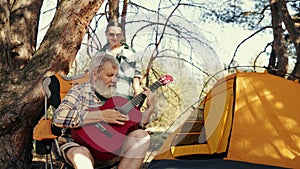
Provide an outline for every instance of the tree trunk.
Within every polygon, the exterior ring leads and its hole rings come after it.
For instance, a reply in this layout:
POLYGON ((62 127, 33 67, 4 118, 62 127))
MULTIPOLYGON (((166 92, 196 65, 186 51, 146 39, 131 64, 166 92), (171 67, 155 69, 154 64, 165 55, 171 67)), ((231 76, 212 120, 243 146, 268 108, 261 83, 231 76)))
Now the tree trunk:
POLYGON ((276 73, 275 66, 276 68, 276 58, 274 46, 273 44, 272 47, 271 54, 270 54, 268 67, 267 69, 268 73, 273 74, 275 75, 276 73))
POLYGON ((9 67, 11 66, 11 60, 10 51, 11 45, 10 38, 7 37, 10 37, 10 29, 9 24, 10 26, 9 19, 9 13, 10 15, 9 8, 9 2, 4 0, 3 0, 1 1, 0 2, 0 42, 0 70, 3 69, 5 69, 4 65, 6 62, 6 66, 9 67))
MULTIPOLYGON (((1 138, 0 147, 0 168, 13 169, 28 169, 33 167, 31 167, 32 161, 32 151, 33 147, 32 140, 32 129, 34 125, 33 121, 37 121, 37 118, 32 118, 28 117, 30 113, 34 116, 36 116, 36 113, 29 112, 28 111, 28 115, 24 115, 24 118, 18 117, 18 119, 11 120, 12 123, 16 124, 16 127, 15 127, 6 133, 1 133, 0 140, 1 138)), ((37 112, 42 112, 42 110, 36 109, 31 110, 37 112)), ((6 115, 10 113, 8 112, 4 112, 6 115)), ((42 107, 40 106, 36 106, 36 108, 42 107)), ((36 102, 37 105, 41 102, 36 102)), ((30 105, 34 107, 34 104, 30 105)), ((17 108, 15 109, 19 109, 21 108, 17 108)), ((11 112, 14 113, 16 112, 11 112)))
POLYGON ((35 50, 37 35, 37 28, 40 12, 42 1, 32 0, 31 1, 25 0, 21 0, 15 1, 11 5, 9 0, 2 0, 0 3, 2 9, 0 13, 5 14, 0 16, 1 20, 5 22, 0 23, 1 27, 5 28, 0 30, 1 34, 1 41, 4 46, 4 49, 0 49, 1 50, 1 65, 7 68, 18 70, 24 67, 27 61, 31 59, 35 50), (7 51, 3 53, 2 51, 7 51))
MULTIPOLYGON (((283 30, 281 22, 282 22, 282 18, 279 14, 280 9, 281 10, 278 6, 278 0, 270 0, 270 2, 272 17, 273 36, 274 38, 272 48, 273 51, 277 60, 276 64, 274 68, 278 70, 274 72, 274 74, 279 76, 284 77, 287 72, 288 62, 288 56, 287 51, 284 45, 284 35, 283 37, 284 30, 283 30)), ((270 61, 269 66, 272 66, 273 63, 272 64, 270 61)))
POLYGON ((0 68, 0 129, 0 169, 26 169, 30 168, 32 160, 32 134, 33 128, 43 114, 43 107, 44 95, 41 84, 44 77, 51 75, 69 66, 74 60, 90 22, 104 1, 94 0, 61 0, 51 25, 38 50, 34 52, 36 39, 36 32, 38 25, 38 20, 27 20, 30 14, 36 17, 36 12, 40 10, 40 6, 36 5, 43 2, 40 0, 18 0, 14 1, 14 5, 19 4, 13 8, 9 8, 9 0, 6 1, 2 0, 0 8, 0 18, 3 22, 0 23, 0 27, 6 29, 0 29, 0 42, 2 46, 0 48, 1 59, 0 68), (13 26, 18 24, 23 27, 20 30, 30 34, 25 36, 13 26), (15 55, 25 58, 21 62, 9 57, 15 55), (12 44, 19 41, 23 43, 18 44, 16 48, 12 44), (19 21, 12 22, 9 20, 17 18, 19 21), (14 65, 15 69, 8 69, 14 65), (17 16, 9 19, 8 16, 17 16))
POLYGON ((108 14, 109 14, 108 19, 109 23, 111 21, 118 21, 119 13, 119 0, 109 0, 109 10, 108 14))
POLYGON ((297 61, 295 66, 292 72, 292 76, 289 76, 289 79, 293 80, 297 78, 299 79, 300 77, 300 38, 300 32, 296 25, 294 20, 291 18, 288 10, 286 4, 286 0, 278 0, 278 6, 281 10, 280 9, 280 14, 283 18, 283 21, 289 34, 289 36, 294 45, 296 51, 297 61))

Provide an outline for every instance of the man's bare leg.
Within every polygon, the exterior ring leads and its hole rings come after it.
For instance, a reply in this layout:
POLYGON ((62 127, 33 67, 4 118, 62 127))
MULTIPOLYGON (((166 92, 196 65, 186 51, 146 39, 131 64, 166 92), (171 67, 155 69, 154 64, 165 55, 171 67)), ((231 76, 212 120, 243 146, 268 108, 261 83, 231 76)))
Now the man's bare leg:
POLYGON ((121 169, 137 169, 141 168, 142 165, 146 154, 150 144, 150 137, 148 133, 146 131, 142 130, 135 130, 128 135, 124 144, 124 154, 122 160, 121 160, 118 168, 121 169))
POLYGON ((75 169, 93 169, 93 158, 90 152, 86 147, 80 146, 78 147, 73 147, 68 150, 67 149, 66 155, 69 160, 73 165, 75 169))

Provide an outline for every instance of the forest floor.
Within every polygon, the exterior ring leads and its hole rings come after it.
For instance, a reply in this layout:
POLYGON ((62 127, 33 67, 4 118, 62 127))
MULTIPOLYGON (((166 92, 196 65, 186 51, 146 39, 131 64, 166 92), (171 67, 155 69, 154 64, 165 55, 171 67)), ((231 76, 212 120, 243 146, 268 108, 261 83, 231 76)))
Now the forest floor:
MULTIPOLYGON (((151 161, 161 146, 166 136, 164 134, 166 133, 155 129, 149 129, 150 132, 151 130, 151 143, 147 153, 146 156, 144 163, 144 167, 142 168, 147 168, 147 166, 151 161)), ((45 167, 45 163, 46 159, 45 155, 41 155, 39 154, 33 153, 33 165, 32 169, 44 169, 45 167)), ((60 169, 62 162, 58 160, 53 159, 54 169, 60 169)), ((47 168, 51 169, 49 164, 47 168)), ((48 160, 49 162, 49 157, 48 160)))

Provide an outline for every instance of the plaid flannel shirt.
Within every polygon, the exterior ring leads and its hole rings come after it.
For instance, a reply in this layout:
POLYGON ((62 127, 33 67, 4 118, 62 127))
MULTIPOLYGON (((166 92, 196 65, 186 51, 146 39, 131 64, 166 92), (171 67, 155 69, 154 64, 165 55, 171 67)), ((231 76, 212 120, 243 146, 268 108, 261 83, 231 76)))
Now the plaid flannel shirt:
POLYGON ((54 119, 53 121, 56 126, 64 128, 73 128, 77 127, 81 125, 85 117, 87 112, 86 110, 89 108, 102 106, 105 103, 99 99, 96 95, 94 90, 92 87, 91 82, 86 82, 79 86, 79 85, 72 87, 65 97, 64 98, 59 106, 56 110, 54 114, 54 119))

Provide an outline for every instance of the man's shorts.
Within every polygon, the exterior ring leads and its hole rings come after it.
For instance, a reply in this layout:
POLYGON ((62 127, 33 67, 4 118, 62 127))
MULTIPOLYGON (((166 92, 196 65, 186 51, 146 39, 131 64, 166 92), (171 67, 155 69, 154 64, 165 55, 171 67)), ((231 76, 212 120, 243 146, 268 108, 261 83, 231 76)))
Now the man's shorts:
MULTIPOLYGON (((66 158, 66 153, 69 149, 73 147, 77 147, 82 146, 77 143, 73 142, 67 142, 65 143, 60 146, 60 150, 63 157, 65 161, 68 165, 73 166, 71 162, 66 158)), ((116 165, 120 162, 121 158, 122 157, 118 156, 117 157, 113 159, 108 161, 104 161, 94 160, 95 164, 95 167, 99 167, 102 166, 100 167, 113 166, 114 164, 116 165)))

